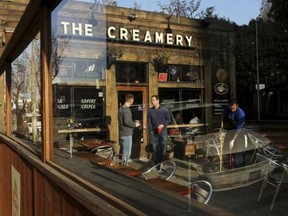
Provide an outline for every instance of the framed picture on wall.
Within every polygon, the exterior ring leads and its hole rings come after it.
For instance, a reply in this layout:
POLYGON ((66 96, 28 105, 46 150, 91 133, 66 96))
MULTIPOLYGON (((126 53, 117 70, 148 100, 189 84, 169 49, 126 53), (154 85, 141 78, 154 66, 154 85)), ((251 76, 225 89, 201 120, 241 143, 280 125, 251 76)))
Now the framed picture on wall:
POLYGON ((166 73, 159 73, 158 77, 158 81, 161 82, 166 82, 167 80, 168 74, 166 73))

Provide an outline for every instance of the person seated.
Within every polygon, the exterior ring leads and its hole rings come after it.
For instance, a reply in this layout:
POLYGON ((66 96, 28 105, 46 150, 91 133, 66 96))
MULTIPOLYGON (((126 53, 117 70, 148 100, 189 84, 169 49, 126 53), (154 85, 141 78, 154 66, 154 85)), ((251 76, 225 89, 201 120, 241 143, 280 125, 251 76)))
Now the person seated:
MULTIPOLYGON (((189 127, 191 128, 187 128, 188 132, 188 135, 189 133, 192 137, 193 142, 195 139, 195 137, 200 128, 198 127, 189 127)), ((193 117, 189 122, 189 124, 196 124, 200 123, 200 119, 193 113, 192 117, 193 115, 193 117)))

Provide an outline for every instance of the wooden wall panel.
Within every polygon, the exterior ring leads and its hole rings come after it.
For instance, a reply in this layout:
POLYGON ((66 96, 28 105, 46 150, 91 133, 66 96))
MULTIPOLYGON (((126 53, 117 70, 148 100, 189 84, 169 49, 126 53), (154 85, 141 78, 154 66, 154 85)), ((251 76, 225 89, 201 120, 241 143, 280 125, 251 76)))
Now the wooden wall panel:
POLYGON ((5 145, 4 145, 2 151, 1 163, 3 168, 3 174, 1 177, 2 181, 1 184, 3 188, 3 194, 0 196, 4 198, 3 199, 1 203, 3 204, 3 210, 1 207, 1 213, 0 215, 10 216, 11 214, 11 202, 12 198, 11 193, 11 152, 7 146, 5 145))
POLYGON ((23 160, 21 160, 21 184, 21 212, 23 212, 23 215, 27 215, 28 216, 33 215, 33 193, 30 192, 33 191, 33 168, 30 164, 23 160))
MULTIPOLYGON (((94 204, 95 199, 102 200, 97 197, 97 198, 91 194, 87 195, 83 190, 83 195, 81 195, 81 201, 78 201, 75 194, 80 192, 72 191, 71 186, 68 182, 59 182, 59 179, 54 182, 54 178, 60 177, 55 173, 54 176, 50 169, 49 174, 44 170, 48 168, 45 164, 40 165, 30 161, 30 156, 25 155, 16 147, 10 148, 12 144, 8 145, 0 142, 0 216, 12 216, 12 200, 11 165, 20 173, 21 183, 21 215, 26 216, 37 215, 46 216, 53 216, 57 215, 62 216, 72 215, 79 216, 102 215, 109 215, 109 210, 101 208, 104 206, 98 206, 94 204), (87 203, 86 208, 81 202, 87 203), (63 185, 63 189, 58 185, 63 185), (93 209, 94 213, 91 212, 90 209, 93 209)), ((37 161, 37 156, 34 157, 37 161)), ((78 186, 79 190, 82 187, 78 186)))
POLYGON ((4 151, 5 145, 2 143, 0 143, 0 215, 3 215, 1 214, 3 209, 4 209, 4 177, 3 179, 4 173, 4 163, 3 159, 4 155, 4 151))
POLYGON ((43 215, 48 216, 54 216, 55 210, 54 202, 53 189, 49 183, 48 184, 47 179, 43 179, 43 195, 44 203, 43 210, 45 214, 43 215))
POLYGON ((35 168, 33 174, 34 184, 34 188, 33 193, 34 197, 36 197, 38 198, 34 200, 34 211, 35 215, 44 215, 44 210, 43 205, 44 207, 43 192, 43 179, 44 179, 41 173, 37 172, 37 171, 35 168))

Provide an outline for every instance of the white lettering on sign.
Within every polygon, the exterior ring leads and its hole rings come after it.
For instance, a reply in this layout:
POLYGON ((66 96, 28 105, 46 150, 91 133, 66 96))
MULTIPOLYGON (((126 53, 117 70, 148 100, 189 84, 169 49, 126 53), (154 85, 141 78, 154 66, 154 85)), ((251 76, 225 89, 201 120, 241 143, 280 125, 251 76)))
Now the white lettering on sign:
POLYGON ((184 46, 183 45, 183 41, 182 43, 183 39, 182 35, 176 35, 176 45, 184 46))
POLYGON ((164 43, 163 33, 161 33, 155 32, 155 42, 158 43, 164 43))
POLYGON ((166 43, 172 45, 173 43, 173 34, 171 33, 167 33, 166 38, 166 43))
POLYGON ((81 103, 83 104, 84 103, 90 103, 95 104, 96 100, 97 99, 81 99, 81 103))
POLYGON ((96 99, 81 99, 81 109, 95 109, 96 107, 95 102, 96 104, 96 99))
POLYGON ((185 36, 185 38, 188 44, 188 46, 191 46, 192 38, 192 36, 185 36))
POLYGON ((124 28, 120 28, 120 39, 124 40, 128 40, 128 30, 124 28))
POLYGON ((144 37, 144 42, 148 42, 151 43, 152 41, 152 40, 151 36, 150 31, 146 31, 146 33, 144 37))
POLYGON ((139 41, 140 40, 139 35, 139 30, 137 29, 133 29, 132 32, 132 40, 135 41, 139 41))
MULTIPOLYGON (((135 41, 139 42, 141 41, 147 43, 154 43, 172 45, 182 46, 186 46, 191 47, 193 38, 191 35, 182 35, 178 34, 168 33, 165 36, 163 32, 157 32, 157 31, 153 33, 148 30, 147 31, 138 29, 128 29, 123 27, 119 27, 118 30, 115 26, 111 26, 107 28, 107 37, 110 39, 117 39, 128 41, 135 41)), ((72 23, 65 21, 61 21, 61 25, 63 29, 63 34, 69 34, 82 36, 93 36, 93 24, 85 24, 72 22, 72 23)))
POLYGON ((85 36, 93 36, 93 25, 91 24, 84 24, 84 25, 80 23, 77 24, 73 22, 72 23, 71 25, 69 22, 66 22, 62 21, 61 24, 63 27, 63 33, 66 34, 79 35, 83 35, 83 31, 85 36))
POLYGON ((107 33, 108 37, 112 39, 115 39, 116 38, 115 33, 116 28, 113 26, 112 26, 108 28, 107 33))
POLYGON ((81 109, 95 109, 96 108, 95 104, 83 104, 82 106, 81 104, 81 109))
POLYGON ((57 108, 60 109, 68 109, 69 107, 69 105, 67 104, 61 104, 57 105, 57 108))

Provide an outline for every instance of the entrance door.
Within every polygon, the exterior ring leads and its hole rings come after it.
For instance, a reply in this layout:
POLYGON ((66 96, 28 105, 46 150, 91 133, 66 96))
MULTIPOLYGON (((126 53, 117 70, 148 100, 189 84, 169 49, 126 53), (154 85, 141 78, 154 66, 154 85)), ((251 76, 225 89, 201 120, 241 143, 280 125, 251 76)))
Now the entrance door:
POLYGON ((147 122, 147 105, 146 88, 144 87, 135 87, 119 86, 117 87, 118 95, 118 108, 124 104, 125 102, 125 95, 128 94, 132 94, 134 97, 134 102, 132 106, 130 108, 132 113, 132 117, 133 121, 139 120, 141 124, 141 128, 135 128, 133 132, 133 141, 132 146, 131 159, 139 159, 140 157, 144 157, 146 156, 145 147, 147 143, 147 131, 142 128, 146 128, 147 122))

